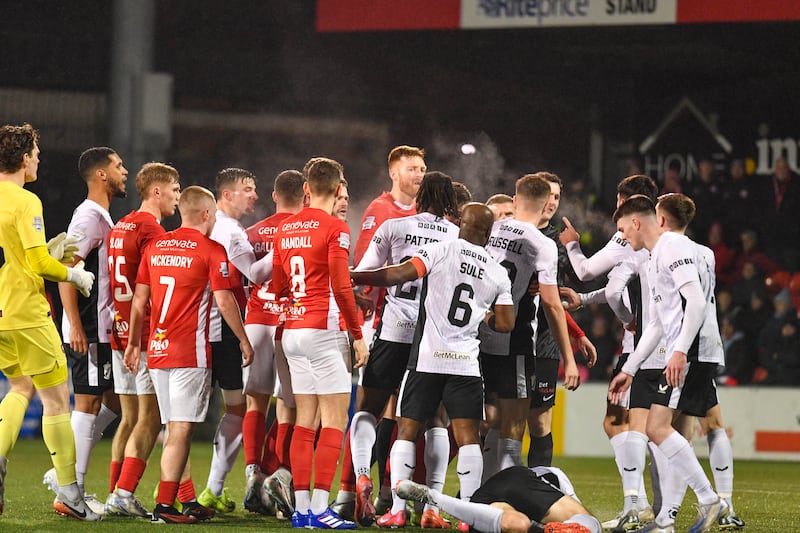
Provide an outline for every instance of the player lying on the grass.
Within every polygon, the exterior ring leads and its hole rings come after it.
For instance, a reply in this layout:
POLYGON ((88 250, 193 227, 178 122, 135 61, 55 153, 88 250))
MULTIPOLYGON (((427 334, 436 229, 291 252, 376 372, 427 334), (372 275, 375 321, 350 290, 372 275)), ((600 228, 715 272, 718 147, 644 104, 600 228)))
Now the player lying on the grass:
POLYGON ((599 521, 580 503, 566 475, 559 469, 551 467, 536 467, 532 469, 522 466, 514 466, 497 473, 480 486, 473 494, 470 501, 461 500, 409 480, 401 480, 396 487, 396 492, 401 498, 433 504, 469 525, 471 531, 486 533, 600 533, 602 529, 599 521))

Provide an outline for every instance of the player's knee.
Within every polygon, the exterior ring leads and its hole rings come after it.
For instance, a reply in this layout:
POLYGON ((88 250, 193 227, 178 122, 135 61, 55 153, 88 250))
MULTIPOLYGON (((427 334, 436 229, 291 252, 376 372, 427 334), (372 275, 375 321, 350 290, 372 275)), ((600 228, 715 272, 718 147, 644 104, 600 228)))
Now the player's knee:
POLYGON ((531 526, 531 521, 527 516, 520 512, 513 510, 505 510, 501 518, 501 529, 502 533, 527 533, 531 526))

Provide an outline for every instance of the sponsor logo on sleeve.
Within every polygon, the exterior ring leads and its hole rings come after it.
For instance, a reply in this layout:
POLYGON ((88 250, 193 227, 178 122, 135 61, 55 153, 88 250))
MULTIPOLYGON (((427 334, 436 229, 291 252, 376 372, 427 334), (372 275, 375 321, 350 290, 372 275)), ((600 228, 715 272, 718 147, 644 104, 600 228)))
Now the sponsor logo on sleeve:
POLYGON ((34 216, 33 221, 33 228, 34 228, 36 232, 42 232, 44 227, 43 222, 43 218, 40 216, 34 216))

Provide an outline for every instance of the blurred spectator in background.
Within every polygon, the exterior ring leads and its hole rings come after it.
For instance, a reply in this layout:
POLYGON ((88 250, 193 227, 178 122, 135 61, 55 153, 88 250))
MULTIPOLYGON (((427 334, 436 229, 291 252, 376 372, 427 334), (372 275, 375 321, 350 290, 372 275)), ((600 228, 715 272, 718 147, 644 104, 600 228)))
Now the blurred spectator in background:
POLYGON ((752 292, 748 303, 741 308, 740 320, 741 328, 745 334, 749 349, 753 352, 757 351, 758 340, 761 332, 764 326, 773 314, 773 307, 764 289, 755 289, 752 292))
POLYGON ((739 272, 738 279, 731 287, 731 292, 734 305, 744 307, 749 306, 753 292, 756 291, 765 291, 764 277, 759 270, 753 263, 748 261, 743 263, 739 272))
POLYGON ((760 330, 757 340, 757 351, 760 357, 772 353, 777 349, 781 336, 781 332, 784 323, 784 319, 788 316, 797 314, 792 307, 790 295, 788 289, 781 289, 772 300, 772 307, 773 311, 772 315, 763 325, 760 330))
POLYGON ((798 335, 798 319, 794 312, 788 314, 783 318, 779 337, 773 350, 760 354, 759 360, 760 366, 756 371, 754 382, 769 385, 776 385, 791 386, 800 385, 800 335, 798 335))
POLYGON ((754 219, 754 212, 755 202, 752 189, 752 178, 748 178, 745 173, 744 163, 742 159, 735 159, 730 162, 728 178, 722 182, 721 188, 720 203, 722 207, 720 213, 720 220, 725 229, 724 236, 728 245, 732 247, 739 247, 739 235, 747 229, 754 219))
POLYGON ((713 251, 715 259, 715 271, 717 283, 716 285, 717 289, 730 287, 736 279, 736 250, 728 245, 725 241, 723 231, 723 225, 719 222, 714 222, 711 226, 708 233, 708 247, 713 251))
POLYGON ((600 381, 609 381, 611 377, 621 346, 619 337, 615 336, 611 321, 604 313, 597 313, 592 317, 591 326, 588 335, 595 347, 597 352, 597 361, 595 365, 589 369, 589 379, 600 381))
POLYGON ((661 189, 660 194, 673 193, 678 193, 682 192, 681 179, 681 167, 679 162, 672 161, 664 171, 664 178, 661 189))
POLYGON ((744 266, 747 262, 753 264, 763 276, 768 276, 781 269, 781 265, 770 257, 760 248, 757 233, 752 230, 746 230, 740 234, 741 246, 741 250, 736 261, 736 277, 735 282, 744 276, 744 266))
POLYGON ((750 383, 753 373, 757 365, 757 357, 755 352, 748 347, 744 331, 737 328, 737 321, 735 315, 723 315, 720 321, 720 330, 725 356, 725 366, 721 369, 722 375, 720 380, 722 384, 731 386, 736 385, 742 385, 750 383))
POLYGON ((718 220, 721 205, 720 200, 721 187, 715 175, 713 161, 707 157, 703 157, 698 164, 698 174, 686 188, 688 196, 694 201, 696 208, 696 214, 689 227, 688 231, 694 240, 698 242, 705 242, 709 235, 709 230, 712 224, 718 220))
POLYGON ((760 220, 760 235, 763 248, 768 256, 779 263, 790 271, 797 271, 800 266, 800 253, 797 245, 800 240, 800 180, 792 174, 786 159, 781 158, 775 161, 775 168, 773 176, 761 179, 757 204, 760 208, 759 215, 753 220, 760 220))

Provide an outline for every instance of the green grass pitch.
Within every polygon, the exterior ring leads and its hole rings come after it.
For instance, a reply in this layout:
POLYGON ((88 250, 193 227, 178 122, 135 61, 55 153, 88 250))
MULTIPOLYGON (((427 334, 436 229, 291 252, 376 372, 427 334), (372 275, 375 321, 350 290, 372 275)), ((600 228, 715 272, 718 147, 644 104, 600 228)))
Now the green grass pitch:
MULTIPOLYGON (((108 517, 99 523, 84 523, 56 516, 51 506, 53 496, 41 482, 43 473, 50 467, 48 454, 41 439, 20 439, 9 461, 5 495, 5 512, 0 518, 0 531, 13 533, 30 531, 45 532, 87 531, 106 532, 151 531, 158 527, 176 528, 181 526, 154 525, 146 521, 119 517, 108 517)), ((800 532, 800 463, 740 461, 735 464, 734 502, 737 513, 748 523, 745 531, 753 533, 772 532, 800 532)), ((613 459, 568 458, 556 457, 553 463, 568 474, 584 504, 602 521, 614 516, 621 507, 621 491, 620 482, 613 459)), ((227 486, 237 502, 237 508, 233 513, 220 516, 205 524, 190 526, 193 531, 279 531, 292 529, 288 523, 245 513, 241 507, 244 489, 244 466, 241 457, 228 479, 227 486)), ((96 493, 103 502, 107 494, 108 465, 111 441, 103 439, 94 451, 87 481, 87 491, 96 493)), ((205 483, 211 458, 211 443, 198 441, 193 443, 192 452, 193 478, 199 494, 205 483)), ((157 482, 160 447, 155 452, 137 492, 143 503, 150 509, 153 504, 152 492, 157 482)), ((677 531, 685 531, 694 515, 694 496, 689 490, 677 523, 677 531)), ((454 495, 458 486, 453 464, 449 470, 445 492, 454 495)), ((411 531, 423 531, 414 527, 406 527, 411 531)))

